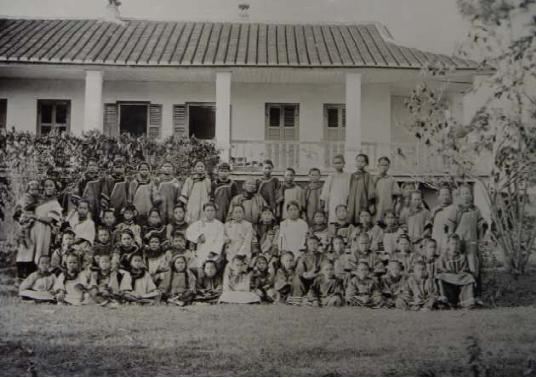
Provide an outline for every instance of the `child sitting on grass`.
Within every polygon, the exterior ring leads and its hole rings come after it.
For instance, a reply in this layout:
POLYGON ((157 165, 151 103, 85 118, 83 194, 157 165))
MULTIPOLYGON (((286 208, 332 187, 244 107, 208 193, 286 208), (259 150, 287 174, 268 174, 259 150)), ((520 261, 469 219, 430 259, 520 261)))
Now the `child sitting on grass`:
POLYGON ((37 264, 38 270, 32 273, 25 279, 21 282, 19 289, 19 296, 25 300, 31 300, 37 302, 55 302, 54 291, 53 291, 56 279, 56 276, 50 271, 50 256, 43 255, 39 257, 38 266, 37 264))
POLYGON ((196 294, 195 301, 213 304, 217 303, 218 300, 222 293, 223 288, 221 275, 219 274, 216 262, 212 260, 207 260, 203 265, 201 274, 197 281, 198 284, 196 294))
POLYGON ((347 283, 345 291, 345 298, 347 305, 359 307, 380 308, 383 302, 380 289, 376 281, 370 277, 370 268, 366 261, 359 261, 355 274, 347 283))
POLYGON ((397 240, 397 250, 394 256, 394 259, 398 260, 401 264, 403 268, 405 276, 408 276, 411 271, 414 264, 418 257, 413 253, 412 247, 409 236, 405 234, 400 234, 397 240))
POLYGON ((330 231, 331 237, 338 236, 343 236, 345 244, 347 244, 350 237, 350 233, 352 228, 351 224, 347 222, 347 206, 343 204, 336 205, 335 214, 336 217, 335 221, 329 224, 330 231))
POLYGON ((407 310, 417 310, 426 311, 434 309, 436 307, 437 297, 437 291, 433 281, 427 275, 425 265, 422 261, 418 261, 414 264, 412 273, 406 280, 400 294, 397 299, 396 306, 397 308, 407 310))
POLYGON ((251 291, 251 272, 249 272, 245 259, 245 256, 240 255, 236 255, 226 267, 225 270, 223 280, 223 289, 222 294, 219 299, 219 303, 233 303, 237 304, 260 303, 261 299, 257 294, 251 291))
POLYGON ((383 223, 384 227, 382 234, 383 235, 382 242, 383 250, 383 254, 390 259, 392 258, 397 248, 397 241, 400 231, 395 213, 393 210, 389 210, 384 213, 383 219, 383 223))
POLYGON ((97 230, 97 236, 93 248, 95 262, 97 265, 101 256, 106 255, 112 257, 114 247, 112 243, 110 232, 107 228, 100 226, 97 230))
POLYGON ((148 213, 147 220, 147 224, 141 228, 141 235, 144 239, 149 233, 158 235, 163 240, 166 236, 166 230, 167 230, 166 226, 162 224, 162 220, 159 209, 153 207, 148 213))
POLYGON ((161 294, 150 275, 145 269, 143 261, 143 255, 139 252, 135 252, 128 257, 127 264, 127 271, 125 272, 120 284, 120 292, 125 300, 132 303, 147 304, 156 304, 160 299, 161 294))
POLYGON ((56 276, 61 273, 62 269, 65 265, 65 257, 68 252, 71 248, 75 240, 75 234, 69 227, 63 231, 61 238, 61 244, 60 248, 55 249, 51 255, 50 264, 51 269, 55 274, 56 276))
POLYGON ((402 274, 402 267, 400 262, 396 260, 389 260, 387 267, 387 273, 381 277, 381 284, 382 292, 384 300, 384 306, 388 308, 395 308, 397 299, 399 296, 405 281, 404 277, 402 274))
POLYGON ((90 284, 90 278, 86 271, 81 271, 81 266, 80 259, 74 252, 69 252, 65 258, 65 269, 56 279, 54 287, 55 296, 58 303, 62 304, 79 305, 84 304, 90 284))
POLYGON ((340 254, 335 263, 335 272, 336 276, 342 279, 345 286, 346 286, 351 277, 353 273, 357 268, 358 264, 358 257, 356 253, 350 248, 346 248, 344 245, 343 238, 339 236, 333 239, 334 247, 336 244, 338 249, 343 248, 343 252, 340 254))
POLYGON ((253 267, 252 276, 252 287, 256 294, 260 297, 262 302, 273 302, 273 277, 269 270, 269 263, 266 257, 262 255, 260 255, 255 258, 253 267))
POLYGON ((343 281, 335 276, 333 262, 327 260, 322 262, 321 272, 315 279, 308 292, 308 303, 314 306, 331 307, 338 307, 344 305, 344 290, 343 281))
POLYGON ((120 283, 122 276, 118 271, 112 271, 111 256, 109 255, 101 255, 98 262, 98 268, 93 270, 91 274, 90 289, 89 293, 94 302, 104 307, 116 308, 119 303, 120 298, 119 293, 120 283))
POLYGON ((164 272, 160 273, 156 276, 155 281, 162 295, 162 299, 166 301, 166 303, 183 307, 192 303, 196 295, 196 288, 197 286, 196 277, 194 273, 188 269, 187 260, 183 255, 175 255, 170 262, 171 268, 164 272))
POLYGON ((312 223, 309 229, 309 232, 318 237, 320 241, 320 249, 323 251, 328 251, 330 242, 330 234, 328 225, 326 221, 326 214, 322 211, 316 211, 312 219, 312 223))
POLYGON ((121 214, 123 221, 117 225, 117 233, 121 239, 122 232, 127 229, 131 231, 133 240, 139 248, 142 244, 141 233, 141 229, 140 225, 136 224, 135 219, 137 212, 136 208, 132 204, 128 204, 121 209, 121 214))
POLYGON ((307 295, 312 284, 319 273, 320 273, 321 265, 325 259, 322 253, 319 249, 320 244, 318 238, 313 235, 307 236, 307 246, 305 252, 298 259, 296 265, 296 280, 294 290, 294 297, 301 297, 306 300, 305 296, 307 295))
POLYGON ((385 273, 385 267, 383 262, 376 253, 370 249, 370 238, 367 233, 361 233, 357 238, 357 243, 353 245, 353 249, 352 251, 356 256, 358 261, 365 261, 368 265, 371 270, 372 276, 379 283, 379 277, 385 273))
POLYGON ((438 247, 437 243, 435 239, 429 238, 431 239, 425 239, 423 244, 424 248, 421 255, 417 258, 425 264, 425 267, 428 277, 434 280, 434 283, 437 275, 438 247))
POLYGON ((287 303, 291 304, 293 301, 292 299, 294 295, 293 289, 296 278, 294 255, 291 251, 283 251, 281 254, 280 263, 275 273, 274 280, 274 290, 276 303, 287 303))
POLYGON ((439 299, 441 303, 451 307, 473 308, 475 304, 475 297, 474 292, 476 281, 470 270, 466 255, 461 253, 461 243, 458 234, 451 234, 448 239, 446 253, 440 257, 437 263, 437 278, 440 294, 439 299))

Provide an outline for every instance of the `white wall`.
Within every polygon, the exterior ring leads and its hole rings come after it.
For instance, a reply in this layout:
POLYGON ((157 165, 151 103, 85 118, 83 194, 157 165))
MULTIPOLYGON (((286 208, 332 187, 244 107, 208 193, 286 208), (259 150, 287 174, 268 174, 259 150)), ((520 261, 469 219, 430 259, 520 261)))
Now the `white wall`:
MULTIPOLYGON (((320 141, 323 137, 323 103, 345 103, 344 85, 262 84, 250 84, 234 82, 232 86, 232 139, 247 140, 263 140, 265 124, 265 102, 300 103, 300 139, 306 141, 320 141)), ((37 99, 71 99, 71 130, 76 133, 81 131, 83 123, 84 80, 0 79, 0 98, 8 98, 7 124, 21 130, 36 132, 36 119, 37 99)), ((166 136, 172 134, 172 105, 190 102, 215 102, 215 84, 211 82, 182 83, 159 82, 104 81, 103 92, 103 102, 130 101, 147 101, 163 105, 163 116, 162 135, 166 136)), ((389 85, 380 84, 368 84, 363 86, 362 115, 363 139, 367 141, 388 143, 391 137, 391 101, 389 85)))
POLYGON ((84 110, 84 82, 75 80, 48 80, 34 79, 30 80, 12 79, 0 79, 0 98, 7 98, 7 115, 6 124, 10 129, 13 125, 18 130, 36 133, 37 117, 37 99, 58 99, 71 100, 71 115, 70 117, 71 129, 74 133, 77 128, 81 128, 83 124, 84 110))

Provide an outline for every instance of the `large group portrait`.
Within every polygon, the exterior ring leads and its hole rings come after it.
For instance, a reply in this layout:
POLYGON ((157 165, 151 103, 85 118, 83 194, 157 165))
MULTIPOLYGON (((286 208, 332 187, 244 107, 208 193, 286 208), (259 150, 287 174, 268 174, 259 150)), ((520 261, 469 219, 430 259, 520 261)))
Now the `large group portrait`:
POLYGON ((536 248, 536 0, 95 0, 0 0, 0 356, 3 376, 535 376, 536 331, 531 325, 536 314, 536 272, 533 254, 536 248))

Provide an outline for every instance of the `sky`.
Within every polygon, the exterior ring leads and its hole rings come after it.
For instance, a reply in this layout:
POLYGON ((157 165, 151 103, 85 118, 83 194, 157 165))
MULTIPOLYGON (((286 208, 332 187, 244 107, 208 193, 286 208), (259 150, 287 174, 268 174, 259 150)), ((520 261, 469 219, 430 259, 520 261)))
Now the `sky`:
MULTIPOLYGON (((238 5, 245 3, 250 4, 249 21, 268 21, 286 23, 300 23, 317 22, 330 23, 376 21, 386 25, 397 43, 429 51, 452 54, 467 35, 468 26, 457 10, 456 0, 121 0, 120 12, 123 17, 168 20, 240 21, 244 21, 239 17, 238 5)), ((0 0, 0 15, 12 17, 79 18, 97 18, 102 15, 108 2, 107 0, 0 0)))

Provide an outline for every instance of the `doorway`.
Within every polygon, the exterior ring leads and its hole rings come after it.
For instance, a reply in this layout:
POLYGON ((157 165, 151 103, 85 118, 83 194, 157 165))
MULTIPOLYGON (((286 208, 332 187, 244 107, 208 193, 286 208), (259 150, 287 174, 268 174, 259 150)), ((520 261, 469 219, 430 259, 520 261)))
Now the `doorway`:
POLYGON ((121 103, 120 106, 120 133, 130 133, 130 135, 136 137, 147 135, 148 106, 144 103, 136 104, 125 104, 121 103))
POLYGON ((194 136, 199 139, 211 140, 215 138, 215 103, 200 103, 198 104, 188 104, 188 117, 189 135, 190 137, 194 136))

